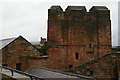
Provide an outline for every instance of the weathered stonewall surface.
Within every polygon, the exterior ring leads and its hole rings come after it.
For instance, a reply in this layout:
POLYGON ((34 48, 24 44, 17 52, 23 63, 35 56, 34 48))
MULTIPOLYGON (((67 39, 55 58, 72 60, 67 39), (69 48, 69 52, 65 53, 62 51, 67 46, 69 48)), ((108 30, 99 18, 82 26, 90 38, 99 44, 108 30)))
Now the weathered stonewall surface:
POLYGON ((111 24, 110 15, 110 11, 107 7, 103 6, 93 6, 87 13, 85 6, 68 6, 65 11, 59 6, 53 6, 49 9, 48 10, 48 40, 47 40, 49 48, 48 49, 48 60, 49 58, 48 64, 49 66, 47 67, 54 69, 58 69, 65 70, 78 65, 86 62, 87 61, 91 60, 108 53, 109 52, 111 52, 111 24))

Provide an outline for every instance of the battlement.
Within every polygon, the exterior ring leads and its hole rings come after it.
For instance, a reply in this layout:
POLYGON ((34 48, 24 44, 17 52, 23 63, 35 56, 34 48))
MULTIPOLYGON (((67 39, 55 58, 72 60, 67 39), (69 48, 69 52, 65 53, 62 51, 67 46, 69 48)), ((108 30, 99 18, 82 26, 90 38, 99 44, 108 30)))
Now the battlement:
POLYGON ((66 20, 75 19, 79 20, 82 19, 86 19, 86 16, 90 16, 92 20, 92 18, 93 18, 101 20, 102 18, 102 20, 105 19, 110 19, 110 11, 107 7, 103 6, 93 6, 89 11, 88 13, 85 6, 68 6, 65 10, 64 12, 63 9, 59 6, 53 6, 49 9, 48 10, 48 14, 49 18, 47 19, 60 20, 66 20))
POLYGON ((60 6, 51 6, 50 10, 49 8, 48 11, 48 16, 49 18, 47 19, 59 19, 57 20, 61 19, 59 20, 64 19, 63 10, 60 6))
POLYGON ((111 26, 110 15, 110 11, 107 7, 103 6, 93 6, 87 13, 87 11, 85 6, 68 6, 65 10, 65 11, 59 6, 53 6, 49 9, 48 26, 47 45, 49 45, 48 52, 50 60, 49 65, 51 65, 50 68, 57 69, 67 69, 72 67, 90 60, 103 55, 111 51, 111 26), (56 58, 56 56, 59 56, 59 58, 56 58), (60 65, 62 66, 59 66, 60 65))
POLYGON ((68 6, 66 9, 66 19, 83 19, 86 14, 86 10, 85 6, 68 6))
POLYGON ((90 14, 100 20, 100 19, 104 20, 102 19, 110 19, 110 11, 107 7, 103 6, 94 6, 88 11, 92 13, 90 14))

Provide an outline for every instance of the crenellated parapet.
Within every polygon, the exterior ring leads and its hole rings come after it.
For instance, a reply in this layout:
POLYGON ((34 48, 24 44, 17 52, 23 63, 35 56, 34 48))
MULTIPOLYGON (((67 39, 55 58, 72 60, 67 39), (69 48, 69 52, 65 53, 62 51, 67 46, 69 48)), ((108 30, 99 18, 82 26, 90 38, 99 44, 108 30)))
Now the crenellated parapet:
POLYGON ((48 19, 53 20, 63 20, 64 19, 64 15, 63 10, 60 6, 51 6, 50 10, 49 8, 48 11, 48 19))
POLYGON ((48 14, 49 18, 48 19, 58 20, 56 19, 61 20, 65 19, 63 20, 77 19, 77 20, 84 19, 96 19, 100 20, 103 19, 101 20, 106 19, 110 19, 110 11, 107 7, 103 6, 93 6, 89 11, 88 13, 85 6, 68 6, 65 10, 64 12, 63 9, 59 6, 53 6, 49 9, 48 10, 48 14))
POLYGON ((72 19, 74 20, 77 19, 79 20, 80 19, 84 19, 84 17, 86 14, 86 10, 85 6, 68 6, 65 11, 66 11, 66 19, 69 19, 67 20, 72 19))
POLYGON ((48 53, 51 61, 50 64, 53 66, 50 66, 50 68, 57 69, 63 69, 70 68, 72 67, 90 60, 103 55, 111 51, 111 24, 110 15, 110 11, 107 7, 103 6, 94 6, 88 11, 87 11, 85 6, 68 6, 65 10, 65 11, 59 6, 52 6, 48 11, 48 35, 47 40, 49 46, 50 44, 50 48, 48 49, 48 53), (59 58, 56 58, 56 56, 59 56, 59 58), (51 64, 56 64, 54 65, 51 64), (60 65, 62 66, 57 66, 60 65))
POLYGON ((110 19, 110 11, 107 7, 103 6, 94 6, 88 11, 92 14, 90 15, 98 19, 98 20, 102 20, 101 19, 103 20, 106 19, 110 19))

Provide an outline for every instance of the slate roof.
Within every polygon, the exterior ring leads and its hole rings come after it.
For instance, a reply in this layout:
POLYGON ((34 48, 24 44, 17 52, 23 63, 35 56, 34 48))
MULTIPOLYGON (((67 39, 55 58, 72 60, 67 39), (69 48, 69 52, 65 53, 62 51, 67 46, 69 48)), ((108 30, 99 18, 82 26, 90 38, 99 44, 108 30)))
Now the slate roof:
POLYGON ((8 39, 4 39, 0 40, 0 49, 2 49, 3 48, 16 39, 17 38, 6 38, 8 39))
POLYGON ((87 80, 89 79, 82 76, 81 75, 81 79, 79 75, 79 77, 75 75, 66 73, 67 72, 62 72, 49 69, 45 68, 43 68, 35 66, 31 66, 26 72, 40 77, 46 80, 49 79, 53 78, 51 79, 57 78, 61 79, 60 78, 68 79, 69 78, 71 80, 87 80))

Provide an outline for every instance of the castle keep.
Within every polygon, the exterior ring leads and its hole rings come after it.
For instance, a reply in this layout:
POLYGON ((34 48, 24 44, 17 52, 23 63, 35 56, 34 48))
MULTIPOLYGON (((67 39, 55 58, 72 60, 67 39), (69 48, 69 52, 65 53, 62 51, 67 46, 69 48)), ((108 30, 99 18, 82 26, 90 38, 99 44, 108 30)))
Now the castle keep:
POLYGON ((58 69, 62 69, 62 70, 70 68, 86 62, 87 61, 94 59, 103 55, 106 54, 111 51, 111 24, 110 15, 110 11, 107 7, 103 6, 93 6, 88 13, 85 7, 86 6, 68 6, 63 12, 63 9, 59 6, 52 6, 48 11, 48 37, 47 35, 48 40, 47 40, 49 48, 48 49, 49 62, 48 64, 50 65, 49 68, 58 69))

